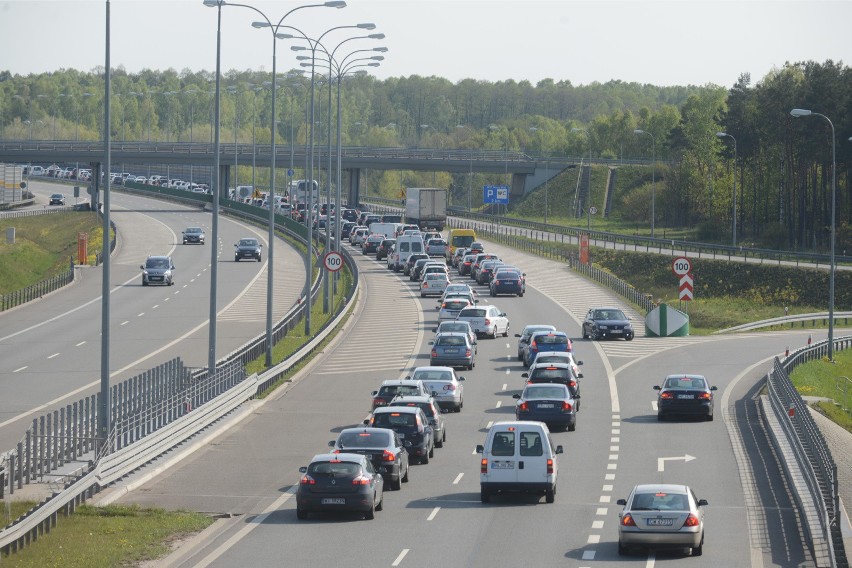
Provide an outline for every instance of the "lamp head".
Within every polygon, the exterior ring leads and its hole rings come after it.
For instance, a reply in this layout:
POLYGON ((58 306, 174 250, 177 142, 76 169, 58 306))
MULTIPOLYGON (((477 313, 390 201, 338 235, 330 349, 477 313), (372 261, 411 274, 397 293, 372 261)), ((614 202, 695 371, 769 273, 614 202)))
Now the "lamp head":
POLYGON ((282 33, 278 33, 274 36, 278 39, 294 39, 297 37, 291 34, 282 33))
POLYGON ((251 24, 253 28, 259 29, 264 28, 271 27, 269 23, 264 21, 256 21, 251 24))
POLYGON ((209 7, 215 7, 226 4, 224 0, 203 0, 203 5, 209 7))
POLYGON ((727 136, 729 135, 725 132, 716 132, 716 136, 720 138, 727 136))
POLYGON ((641 134, 645 133, 645 131, 640 129, 635 129, 634 132, 634 134, 641 134))
POLYGON ((307 50, 308 48, 304 46, 292 46, 289 48, 293 51, 300 51, 307 50))
POLYGON ((382 61, 384 60, 384 56, 378 55, 374 56, 372 56, 368 58, 368 59, 376 61, 382 61))
POLYGON ((799 117, 808 116, 812 114, 811 110, 795 108, 790 111, 790 114, 794 117, 799 117))
POLYGON ((372 30, 376 28, 376 25, 373 23, 360 23, 356 25, 357 28, 362 29, 372 30))
MULTIPOLYGON (((376 67, 380 66, 380 63, 376 62, 370 62, 372 63, 368 63, 367 66, 374 67, 376 67)), ((357 71, 356 74, 358 73, 357 71)))
POLYGON ((388 48, 386 47, 379 47, 377 48, 373 48, 372 51, 384 53, 388 51, 388 48))
POLYGON ((378 33, 376 34, 371 34, 367 36, 370 39, 383 39, 386 37, 384 33, 378 33))
POLYGON ((346 7, 346 2, 341 0, 335 0, 331 1, 328 1, 324 3, 325 8, 326 7, 342 9, 342 8, 346 7))

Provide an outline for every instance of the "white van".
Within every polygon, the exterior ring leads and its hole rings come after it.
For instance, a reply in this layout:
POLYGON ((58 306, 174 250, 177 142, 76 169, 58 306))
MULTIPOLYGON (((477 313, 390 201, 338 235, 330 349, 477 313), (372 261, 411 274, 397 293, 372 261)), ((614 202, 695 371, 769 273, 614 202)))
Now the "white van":
POLYGON ((398 272, 401 270, 411 254, 424 252, 424 244, 422 238, 418 235, 403 235, 398 237, 395 244, 394 263, 394 272, 398 272))
POLYGON ((391 223, 375 222, 369 225, 369 229, 371 234, 381 234, 385 236, 385 238, 396 238, 396 230, 399 225, 398 223, 391 223))
POLYGON ((556 455, 564 452, 561 445, 554 447, 548 427, 543 422, 527 421, 506 421, 493 424, 487 434, 485 445, 478 445, 475 450, 482 455, 480 472, 481 502, 486 503, 490 501, 491 496, 500 492, 514 491, 527 492, 544 492, 547 503, 553 503, 555 499, 558 469, 556 455))

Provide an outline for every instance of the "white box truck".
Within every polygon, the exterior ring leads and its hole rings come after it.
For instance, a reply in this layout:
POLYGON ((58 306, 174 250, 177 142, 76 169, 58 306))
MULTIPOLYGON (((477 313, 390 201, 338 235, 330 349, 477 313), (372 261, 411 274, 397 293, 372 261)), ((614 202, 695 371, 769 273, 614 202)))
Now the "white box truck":
POLYGON ((447 190, 442 188, 407 188, 406 193, 405 219, 407 223, 418 225, 422 230, 433 229, 437 231, 442 231, 446 220, 447 190))

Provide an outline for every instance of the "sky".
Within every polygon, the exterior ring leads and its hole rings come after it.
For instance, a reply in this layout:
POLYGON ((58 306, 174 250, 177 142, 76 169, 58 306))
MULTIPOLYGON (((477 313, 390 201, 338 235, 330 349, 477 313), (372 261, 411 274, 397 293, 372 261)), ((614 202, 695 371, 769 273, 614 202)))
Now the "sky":
MULTIPOLYGON (((385 46, 384 61, 370 72, 379 79, 414 75, 443 77, 455 83, 466 78, 492 82, 508 80, 538 82, 547 78, 579 85, 615 80, 663 86, 713 84, 730 88, 743 73, 750 73, 753 84, 788 62, 830 60, 852 65, 852 0, 714 0, 651 1, 647 0, 348 0, 345 8, 312 7, 296 10, 283 21, 313 40, 336 26, 375 23, 375 31, 347 28, 329 31, 321 41, 329 51, 345 40, 336 54, 385 46), (367 39, 360 36, 384 32, 385 39, 367 39)), ((88 72, 105 65, 106 5, 110 7, 110 56, 112 67, 135 73, 144 70, 215 71, 217 9, 203 6, 202 0, 0 0, 0 70, 22 75, 72 69, 88 72)), ((272 30, 251 27, 262 15, 243 6, 222 7, 222 70, 272 70, 272 30)), ((241 0, 276 22, 303 2, 293 1, 241 0)), ((277 71, 299 68, 291 46, 305 45, 304 40, 277 40, 277 71)), ((363 51, 349 59, 377 55, 363 51)))

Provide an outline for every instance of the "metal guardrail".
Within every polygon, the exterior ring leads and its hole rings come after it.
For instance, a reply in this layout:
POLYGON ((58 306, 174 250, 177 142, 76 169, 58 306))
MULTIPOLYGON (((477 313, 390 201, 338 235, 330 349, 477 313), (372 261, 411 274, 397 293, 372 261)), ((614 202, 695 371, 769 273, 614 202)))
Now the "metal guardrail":
MULTIPOLYGON (((775 357, 772 371, 767 375, 766 380, 772 411, 784 431, 785 436, 795 454, 798 467, 808 488, 810 500, 814 505, 819 527, 811 527, 808 522, 802 524, 810 533, 810 542, 816 557, 820 553, 827 554, 831 567, 847 568, 848 564, 841 531, 837 468, 827 444, 819 429, 809 412, 806 403, 790 381, 788 373, 799 364, 827 356, 828 342, 824 341, 795 351, 782 361, 775 357), (816 529, 820 534, 813 534, 816 529)), ((852 335, 834 340, 834 350, 838 351, 852 347, 852 335)), ((800 502, 804 503, 802 496, 796 495, 800 502)))
MULTIPOLYGON (((797 322, 804 328, 806 323, 810 322, 812 327, 815 327, 817 322, 828 322, 829 316, 827 312, 800 314, 767 319, 731 327, 713 332, 715 334, 719 334, 753 330, 768 327, 789 325, 792 329, 797 322)), ((852 311, 837 311, 833 313, 835 321, 840 320, 844 320, 844 325, 848 325, 848 321, 852 316, 852 311)))

